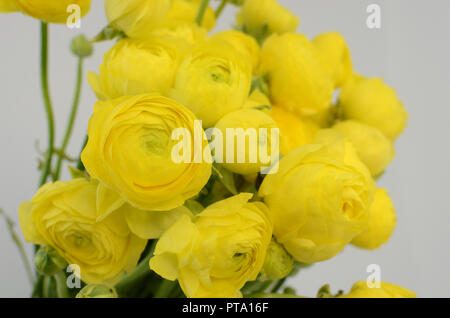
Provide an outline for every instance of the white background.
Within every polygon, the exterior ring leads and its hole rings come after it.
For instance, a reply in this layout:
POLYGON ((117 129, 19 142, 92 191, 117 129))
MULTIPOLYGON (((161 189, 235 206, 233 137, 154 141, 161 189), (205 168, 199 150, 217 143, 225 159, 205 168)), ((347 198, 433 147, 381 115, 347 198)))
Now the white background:
MULTIPOLYGON (((350 247, 330 261, 317 264, 299 274, 290 284, 295 286, 300 294, 313 296, 321 285, 330 283, 333 290, 350 288, 354 281, 367 279, 366 267, 370 264, 380 264, 382 271, 382 279, 414 290, 422 297, 450 297, 449 257, 450 227, 449 189, 450 171, 449 132, 450 112, 449 108, 450 72, 449 2, 444 0, 425 1, 421 0, 370 1, 360 0, 285 0, 281 2, 301 18, 300 31, 311 37, 323 31, 336 30, 345 36, 351 49, 356 71, 368 76, 379 76, 396 89, 410 114, 409 127, 396 144, 397 157, 378 184, 387 188, 394 200, 398 216, 398 226, 390 242, 374 253, 350 247), (366 27, 366 8, 371 3, 378 3, 382 9, 382 29, 372 31, 366 27)), ((39 22, 19 14, 1 14, 0 22, 0 204, 13 219, 17 220, 17 208, 22 201, 30 199, 36 190, 38 180, 36 142, 39 141, 41 150, 46 147, 46 127, 39 83, 39 22)), ((103 9, 103 1, 94 0, 92 10, 82 22, 82 30, 70 30, 64 26, 51 25, 50 67, 51 93, 54 102, 59 144, 71 103, 75 78, 76 59, 71 55, 68 49, 71 38, 82 31, 91 38, 106 24, 103 9)), ((28 297, 30 289, 19 255, 8 234, 4 222, 0 219, 0 297, 28 297)), ((80 111, 68 152, 74 156, 78 154, 95 99, 94 95, 85 80, 80 111)), ((86 61, 87 70, 97 70, 103 54, 111 44, 96 45, 95 55, 86 61)), ((228 27, 234 20, 235 9, 228 7, 216 30, 228 27)))

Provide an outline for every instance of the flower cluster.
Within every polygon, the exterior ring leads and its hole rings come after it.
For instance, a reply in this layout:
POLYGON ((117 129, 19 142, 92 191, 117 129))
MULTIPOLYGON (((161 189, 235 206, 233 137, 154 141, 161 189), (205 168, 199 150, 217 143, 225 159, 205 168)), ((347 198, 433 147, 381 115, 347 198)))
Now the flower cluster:
MULTIPOLYGON (((295 267, 331 259, 350 244, 367 249, 375 249, 388 241, 395 227, 395 210, 387 191, 376 186, 376 181, 394 158, 394 142, 406 126, 407 114, 395 91, 380 79, 363 77, 354 71, 349 48, 340 33, 326 32, 312 39, 296 31, 300 20, 275 0, 229 1, 240 6, 235 29, 211 34, 217 15, 205 0, 105 0, 106 15, 117 41, 106 53, 97 73, 89 72, 88 80, 98 99, 89 122, 87 143, 80 156, 85 171, 79 171, 73 180, 46 183, 31 200, 22 204, 19 210, 21 227, 27 241, 51 247, 70 264, 79 265, 82 282, 93 285, 79 294, 86 298, 92 289, 116 295, 109 287, 124 285, 139 263, 157 274, 144 283, 157 285, 175 279, 186 297, 236 297, 263 292, 273 283, 295 273, 295 267), (173 134, 179 128, 190 136, 181 146, 173 134), (228 134, 229 129, 245 131, 243 138, 228 134), (174 153, 182 151, 185 161, 173 160, 174 153), (269 146, 269 162, 263 155, 262 146, 269 146), (225 152, 228 160, 214 160, 225 152), (261 168, 266 165, 272 166, 264 174, 261 168), (266 132, 278 130, 280 135, 266 132)), ((91 1, 47 1, 2 0, 0 7, 4 11, 16 9, 48 22, 60 22, 68 2, 78 3, 86 13, 91 1)), ((411 292, 387 283, 376 293, 367 292, 359 282, 346 297, 376 297, 415 296, 411 292)), ((149 296, 161 295, 150 288, 149 296)))

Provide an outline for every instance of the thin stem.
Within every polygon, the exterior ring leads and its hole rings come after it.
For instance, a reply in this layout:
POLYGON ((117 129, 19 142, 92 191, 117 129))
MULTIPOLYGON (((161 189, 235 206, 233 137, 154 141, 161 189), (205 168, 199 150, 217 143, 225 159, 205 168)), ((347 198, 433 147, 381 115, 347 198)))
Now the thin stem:
POLYGON ((215 16, 217 20, 218 19, 222 13, 227 4, 229 0, 222 0, 221 4, 220 5, 215 12, 215 16))
POLYGON ((128 287, 134 284, 134 282, 139 281, 143 277, 150 273, 149 262, 153 254, 156 244, 157 240, 154 240, 148 254, 138 265, 135 269, 134 272, 124 277, 115 287, 116 290, 119 295, 120 296, 124 295, 128 287))
POLYGON ((14 229, 14 223, 9 217, 3 210, 4 209, 0 209, 0 214, 3 214, 7 224, 8 230, 15 244, 18 249, 23 262, 25 266, 26 272, 31 285, 35 285, 35 280, 32 267, 21 240, 20 240, 18 235, 17 234, 14 229))
POLYGON ((83 58, 79 57, 78 61, 77 70, 77 77, 76 81, 75 92, 71 109, 71 111, 63 141, 61 146, 59 150, 61 153, 58 157, 56 168, 53 175, 53 180, 58 180, 60 175, 61 168, 64 157, 61 155, 65 154, 66 149, 72 133, 75 120, 78 109, 80 99, 83 70, 83 58))
POLYGON ((163 279, 154 296, 154 298, 168 298, 175 287, 176 286, 176 282, 175 281, 171 281, 164 279, 163 279))
POLYGON ((210 0, 202 0, 202 1, 199 7, 196 19, 196 23, 200 26, 202 25, 203 19, 204 16, 207 8, 209 4, 210 0))
POLYGON ((47 119, 48 133, 48 149, 46 155, 45 163, 41 175, 39 185, 41 186, 46 183, 48 177, 50 173, 54 146, 54 118, 52 106, 50 96, 48 82, 48 24, 44 22, 41 22, 41 84, 42 92, 46 114, 47 119))
POLYGON ((69 293, 67 287, 66 281, 66 277, 63 271, 58 271, 54 276, 54 278, 56 282, 56 290, 58 298, 69 298, 69 293))
POLYGON ((284 278, 279 280, 276 285, 275 285, 271 291, 271 293, 277 293, 278 291, 282 286, 285 282, 286 281, 286 277, 284 278))

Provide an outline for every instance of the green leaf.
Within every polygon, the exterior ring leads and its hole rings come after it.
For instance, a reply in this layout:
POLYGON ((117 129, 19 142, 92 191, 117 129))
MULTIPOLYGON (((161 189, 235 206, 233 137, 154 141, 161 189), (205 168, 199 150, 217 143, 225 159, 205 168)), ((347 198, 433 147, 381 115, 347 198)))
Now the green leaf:
POLYGON ((72 166, 68 166, 69 171, 72 178, 72 179, 81 178, 88 178, 88 175, 83 171, 76 168, 72 166))
POLYGON ((238 194, 237 188, 235 182, 234 175, 233 173, 222 166, 218 164, 214 163, 213 166, 213 173, 217 178, 226 188, 229 191, 234 195, 238 194))

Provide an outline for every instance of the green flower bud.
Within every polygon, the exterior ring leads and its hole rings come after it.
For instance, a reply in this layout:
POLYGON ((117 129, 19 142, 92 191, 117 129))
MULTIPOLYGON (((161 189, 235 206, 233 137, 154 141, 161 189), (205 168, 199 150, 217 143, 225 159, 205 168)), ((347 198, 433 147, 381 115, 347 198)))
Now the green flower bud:
POLYGON ((283 295, 284 294, 296 295, 296 290, 294 288, 287 286, 289 287, 285 287, 283 291, 283 295))
POLYGON ((71 49, 72 53, 79 57, 87 57, 92 55, 93 51, 93 46, 91 42, 83 35, 82 34, 73 38, 71 44, 71 49))
POLYGON ((53 275, 60 270, 67 267, 67 262, 58 254, 56 250, 49 246, 42 246, 37 252, 34 259, 36 268, 38 272, 44 275, 53 275))
POLYGON ((267 251, 263 267, 261 273, 263 279, 272 280, 276 280, 281 279, 287 276, 291 271, 293 267, 294 261, 292 257, 284 248, 273 239, 272 240, 267 251))
POLYGON ((106 286, 107 285, 94 284, 90 284, 81 289, 80 291, 76 296, 76 298, 118 298, 118 296, 114 288, 106 286))

